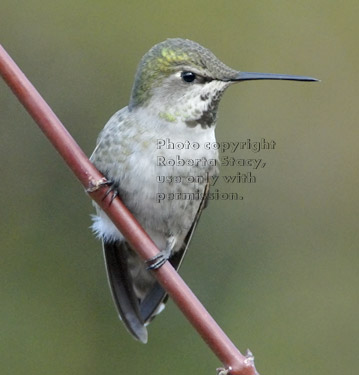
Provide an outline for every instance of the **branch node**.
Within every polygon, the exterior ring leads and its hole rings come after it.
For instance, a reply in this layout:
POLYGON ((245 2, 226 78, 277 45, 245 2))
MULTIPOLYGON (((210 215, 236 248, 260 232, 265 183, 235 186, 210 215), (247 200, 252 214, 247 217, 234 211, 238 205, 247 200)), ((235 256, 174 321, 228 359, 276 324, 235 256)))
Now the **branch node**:
POLYGON ((217 375, 228 375, 232 369, 232 367, 230 366, 227 368, 217 368, 216 371, 217 375))
POLYGON ((254 356, 250 350, 251 349, 247 349, 245 353, 246 360, 245 358, 244 363, 245 367, 253 369, 255 375, 259 375, 257 371, 256 370, 254 362, 254 356))
POLYGON ((108 180, 104 177, 98 180, 90 179, 89 182, 88 186, 86 190, 87 193, 92 193, 97 191, 102 187, 108 184, 108 180))

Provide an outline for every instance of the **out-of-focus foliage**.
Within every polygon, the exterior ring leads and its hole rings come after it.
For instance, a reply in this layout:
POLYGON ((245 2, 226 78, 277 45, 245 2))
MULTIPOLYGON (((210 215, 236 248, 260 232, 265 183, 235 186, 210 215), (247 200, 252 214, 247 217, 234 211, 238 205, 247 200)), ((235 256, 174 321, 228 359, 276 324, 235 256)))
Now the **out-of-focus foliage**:
MULTIPOLYGON (((0 6, 0 41, 48 102, 89 156, 98 133, 112 113, 127 104, 138 60, 152 45, 168 37, 186 37, 202 43, 230 66, 243 70, 313 75, 323 81, 319 84, 280 82, 246 82, 229 89, 221 103, 217 136, 221 142, 263 138, 276 140, 276 150, 255 154, 247 151, 234 156, 263 158, 268 166, 253 172, 257 177, 256 184, 219 184, 221 191, 238 191, 245 197, 242 202, 212 201, 204 214, 181 273, 231 338, 244 350, 248 347, 255 353, 258 370, 264 375, 353 374, 357 373, 358 323, 358 138, 358 3, 352 0, 341 3, 322 1, 185 1, 180 2, 68 1, 55 2, 2 0, 0 6)), ((140 345, 129 336, 117 318, 107 285, 100 244, 89 232, 91 204, 80 186, 5 84, 0 81, 1 196, 0 249, 0 374, 68 374, 85 375, 214 373, 218 361, 197 336, 172 302, 149 328, 149 345, 140 345)), ((222 168, 222 174, 235 174, 239 168, 222 168)))

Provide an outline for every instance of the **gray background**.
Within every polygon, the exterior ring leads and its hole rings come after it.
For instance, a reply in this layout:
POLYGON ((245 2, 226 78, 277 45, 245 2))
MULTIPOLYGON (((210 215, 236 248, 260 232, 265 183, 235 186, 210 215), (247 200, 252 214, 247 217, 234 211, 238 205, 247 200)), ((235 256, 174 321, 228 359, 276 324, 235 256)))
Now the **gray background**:
MULTIPOLYGON (((267 138, 277 141, 276 151, 254 154, 248 151, 235 155, 246 158, 259 154, 267 163, 267 168, 257 172, 257 184, 229 186, 223 183, 218 187, 224 191, 239 191, 245 198, 243 202, 213 201, 205 212, 180 273, 242 352, 249 347, 256 356, 256 366, 262 375, 357 374, 358 339, 358 123, 358 2, 298 1, 183 1, 179 2, 69 1, 54 2, 2 0, 0 6, 0 28, 1 42, 53 109, 88 155, 92 152, 98 132, 113 113, 127 104, 137 64, 142 56, 152 45, 169 37, 188 37, 209 48, 228 65, 241 70, 313 75, 323 81, 319 84, 280 82, 245 82, 229 89, 221 102, 217 135, 219 141, 267 138)), ((107 285, 100 244, 89 231, 91 202, 66 166, 4 83, 0 81, 0 169, 1 173, 0 274, 0 374, 7 374, 163 374, 212 374, 220 364, 170 300, 164 313, 149 326, 149 343, 143 346, 132 339, 117 318, 107 285)), ((237 168, 222 168, 222 174, 237 173, 237 168)))

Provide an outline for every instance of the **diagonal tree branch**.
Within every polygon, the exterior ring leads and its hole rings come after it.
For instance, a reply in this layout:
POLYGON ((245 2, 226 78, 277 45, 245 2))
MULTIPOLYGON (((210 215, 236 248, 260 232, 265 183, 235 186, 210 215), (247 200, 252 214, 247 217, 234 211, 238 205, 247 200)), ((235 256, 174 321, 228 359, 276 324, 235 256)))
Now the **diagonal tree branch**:
MULTIPOLYGON (((105 179, 92 164, 44 100, 0 44, 0 74, 56 149, 85 188, 91 197, 106 213, 132 246, 145 261, 160 252, 148 235, 147 235, 121 201, 117 197, 110 205, 111 197, 103 199, 106 189, 100 185, 105 179)), ((257 375, 254 363, 254 359, 250 351, 243 356, 214 320, 174 269, 168 261, 162 267, 154 271, 154 275, 172 298, 183 313, 223 364, 224 368, 219 370, 219 374, 246 375, 257 375)))

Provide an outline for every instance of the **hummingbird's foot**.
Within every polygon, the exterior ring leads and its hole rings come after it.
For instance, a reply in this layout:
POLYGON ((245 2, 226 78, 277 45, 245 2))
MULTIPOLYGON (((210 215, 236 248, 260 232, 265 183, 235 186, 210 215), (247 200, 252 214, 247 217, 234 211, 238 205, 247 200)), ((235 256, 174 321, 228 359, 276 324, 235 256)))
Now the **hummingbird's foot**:
POLYGON ((115 181, 108 180, 106 184, 105 185, 109 186, 109 188, 106 192, 102 200, 105 200, 107 196, 111 193, 112 193, 111 199, 110 200, 109 205, 111 205, 114 199, 118 196, 119 196, 119 192, 118 187, 119 187, 119 183, 113 182, 115 181))
POLYGON ((169 259, 169 255, 167 254, 167 250, 165 250, 160 252, 156 255, 147 260, 146 259, 146 264, 149 264, 147 268, 147 270, 155 270, 159 268, 169 259))
POLYGON ((171 235, 167 240, 167 244, 165 249, 159 252, 158 254, 147 260, 146 259, 146 264, 150 265, 146 268, 149 270, 155 270, 161 267, 170 257, 172 253, 172 250, 174 247, 176 240, 175 236, 171 235))

